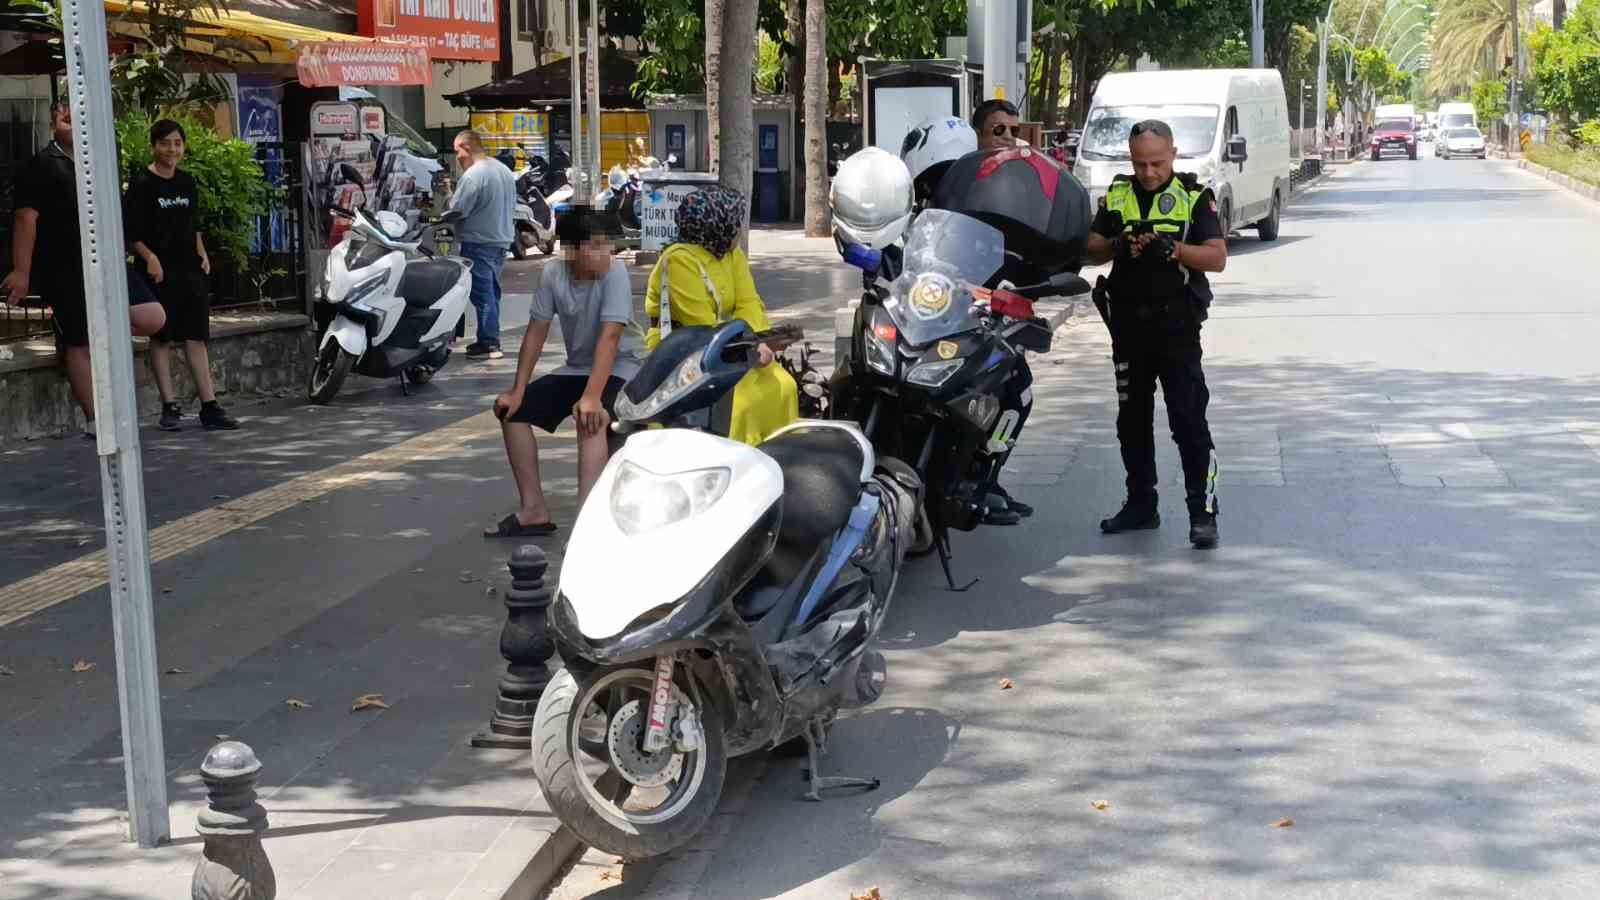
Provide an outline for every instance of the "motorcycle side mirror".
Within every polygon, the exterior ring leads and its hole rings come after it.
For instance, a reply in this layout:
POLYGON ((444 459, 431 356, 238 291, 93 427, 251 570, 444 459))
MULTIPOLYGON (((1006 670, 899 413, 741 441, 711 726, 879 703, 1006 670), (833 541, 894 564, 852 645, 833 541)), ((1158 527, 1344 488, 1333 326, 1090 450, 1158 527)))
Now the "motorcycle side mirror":
POLYGON ((1062 272, 1051 277, 1047 282, 1063 296, 1071 296, 1088 293, 1092 290, 1091 285, 1079 275, 1069 272, 1062 272))
POLYGON ((361 184, 364 181, 359 171, 352 165, 348 163, 341 163, 339 169, 342 180, 347 183, 361 184))

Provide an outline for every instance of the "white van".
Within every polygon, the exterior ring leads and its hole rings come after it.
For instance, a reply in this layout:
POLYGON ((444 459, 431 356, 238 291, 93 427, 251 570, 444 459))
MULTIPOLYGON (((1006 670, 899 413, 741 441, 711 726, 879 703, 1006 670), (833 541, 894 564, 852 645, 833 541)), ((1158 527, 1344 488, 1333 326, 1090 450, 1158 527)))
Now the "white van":
POLYGON ((1438 129, 1441 133, 1447 130, 1465 128, 1478 128, 1475 106, 1471 103, 1454 102, 1440 104, 1438 111, 1439 118, 1438 129))
POLYGON ((1290 135, 1286 98, 1278 70, 1270 69, 1184 70, 1114 73, 1103 77, 1095 91, 1073 172, 1085 184, 1096 207, 1116 174, 1132 174, 1128 143, 1131 126, 1144 119, 1160 119, 1172 127, 1178 148, 1177 172, 1191 172, 1214 191, 1226 231, 1254 225, 1263 241, 1277 238, 1280 215, 1290 196, 1290 135))

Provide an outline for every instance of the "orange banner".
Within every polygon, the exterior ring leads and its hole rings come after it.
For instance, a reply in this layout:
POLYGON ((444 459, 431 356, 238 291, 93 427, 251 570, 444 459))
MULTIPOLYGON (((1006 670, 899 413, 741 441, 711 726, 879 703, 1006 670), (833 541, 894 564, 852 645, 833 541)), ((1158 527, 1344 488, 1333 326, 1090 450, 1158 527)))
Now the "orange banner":
POLYGON ((299 83, 308 87, 431 85, 432 69, 427 49, 419 45, 349 42, 308 42, 299 44, 297 66, 299 83))
POLYGON ((427 47, 433 60, 457 60, 500 61, 502 54, 499 38, 499 17, 509 12, 509 3, 503 9, 497 0, 357 0, 358 30, 360 34, 384 40, 419 43, 427 47))

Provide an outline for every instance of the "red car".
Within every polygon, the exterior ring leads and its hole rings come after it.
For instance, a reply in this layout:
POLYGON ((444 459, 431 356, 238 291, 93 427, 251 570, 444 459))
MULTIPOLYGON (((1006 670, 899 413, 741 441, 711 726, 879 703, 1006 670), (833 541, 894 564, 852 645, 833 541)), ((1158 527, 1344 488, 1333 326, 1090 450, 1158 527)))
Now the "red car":
POLYGON ((1414 123, 1408 120, 1392 120, 1380 122, 1374 129, 1370 141, 1370 158, 1374 161, 1380 160, 1384 152, 1405 152, 1409 159, 1414 160, 1418 159, 1417 138, 1414 123))

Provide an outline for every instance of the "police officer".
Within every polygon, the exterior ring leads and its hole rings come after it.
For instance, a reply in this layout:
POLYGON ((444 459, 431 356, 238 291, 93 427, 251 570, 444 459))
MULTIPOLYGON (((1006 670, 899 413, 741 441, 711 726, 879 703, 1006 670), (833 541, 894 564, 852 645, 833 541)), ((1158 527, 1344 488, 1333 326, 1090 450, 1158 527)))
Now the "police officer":
POLYGON ((1111 332, 1119 404, 1117 431, 1127 475, 1127 499, 1120 512, 1100 522, 1105 534, 1159 527, 1153 422, 1155 384, 1161 383, 1171 429, 1182 459, 1192 544, 1199 549, 1217 545, 1216 458, 1205 412, 1209 397, 1201 364, 1200 328, 1212 296, 1204 273, 1224 271, 1227 249, 1214 197, 1189 173, 1173 173, 1176 150, 1171 127, 1158 120, 1146 120, 1132 126, 1129 143, 1134 175, 1117 175, 1101 203, 1087 245, 1091 263, 1113 262, 1110 278, 1096 290, 1110 294, 1103 312, 1111 332))

